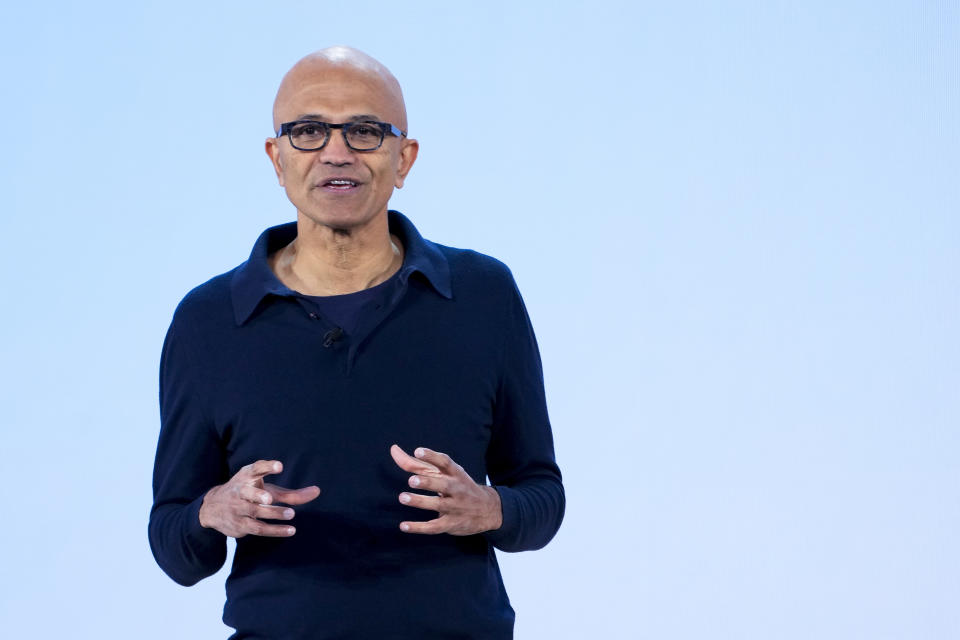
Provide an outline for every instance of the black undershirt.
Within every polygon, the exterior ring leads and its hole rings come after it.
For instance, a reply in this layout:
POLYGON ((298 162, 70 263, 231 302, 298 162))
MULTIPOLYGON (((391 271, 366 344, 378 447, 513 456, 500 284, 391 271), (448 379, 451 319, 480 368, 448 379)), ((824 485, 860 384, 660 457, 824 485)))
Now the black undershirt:
POLYGON ((390 289, 390 283, 399 275, 399 271, 383 282, 367 289, 347 294, 327 296, 315 296, 300 294, 305 300, 310 301, 316 308, 318 312, 336 326, 341 328, 348 335, 353 333, 361 316, 366 311, 379 308, 386 302, 385 298, 390 289))

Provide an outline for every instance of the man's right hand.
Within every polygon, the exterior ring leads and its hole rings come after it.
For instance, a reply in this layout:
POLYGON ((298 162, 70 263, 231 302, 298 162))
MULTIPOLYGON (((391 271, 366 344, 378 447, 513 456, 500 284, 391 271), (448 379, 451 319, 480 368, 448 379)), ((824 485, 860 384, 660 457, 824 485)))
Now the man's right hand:
POLYGON ((313 501, 320 493, 320 489, 314 485, 298 489, 289 489, 263 482, 265 476, 282 472, 282 462, 259 460, 240 469, 227 483, 212 488, 204 497, 199 513, 200 526, 215 529, 230 537, 240 538, 249 534, 274 537, 288 537, 294 535, 296 529, 292 526, 263 523, 260 519, 281 520, 291 520, 295 514, 293 509, 275 504, 298 505, 313 501))

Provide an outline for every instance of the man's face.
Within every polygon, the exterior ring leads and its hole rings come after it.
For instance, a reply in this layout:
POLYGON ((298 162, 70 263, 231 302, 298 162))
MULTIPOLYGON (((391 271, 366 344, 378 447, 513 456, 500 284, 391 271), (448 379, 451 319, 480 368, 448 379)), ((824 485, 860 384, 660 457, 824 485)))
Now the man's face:
MULTIPOLYGON (((415 140, 387 135, 379 149, 365 152, 352 151, 346 144, 340 129, 334 129, 324 147, 317 151, 302 151, 294 148, 286 136, 266 139, 266 150, 272 161, 280 183, 299 212, 315 223, 336 229, 354 229, 364 226, 385 212, 394 187, 400 188, 417 155, 418 145, 415 140)), ((304 118, 337 124, 359 119, 389 122, 401 129, 406 127, 404 112, 397 92, 391 91, 382 77, 369 71, 347 66, 330 65, 305 69, 290 79, 286 92, 282 88, 275 109, 275 125, 304 118)))

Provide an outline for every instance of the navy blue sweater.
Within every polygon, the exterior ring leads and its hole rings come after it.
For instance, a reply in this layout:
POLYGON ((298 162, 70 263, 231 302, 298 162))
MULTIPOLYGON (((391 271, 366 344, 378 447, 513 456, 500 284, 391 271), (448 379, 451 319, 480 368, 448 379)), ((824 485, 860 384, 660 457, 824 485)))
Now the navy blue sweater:
POLYGON ((320 486, 320 498, 297 508, 293 538, 246 537, 239 539, 227 587, 223 621, 238 630, 233 638, 511 638, 514 617, 492 549, 519 551, 543 547, 559 528, 565 505, 560 472, 555 462, 538 349, 522 300, 507 266, 480 253, 441 246, 424 240, 407 218, 391 210, 390 229, 405 245, 405 261, 380 304, 360 319, 353 333, 331 341, 332 324, 315 307, 279 282, 269 268, 266 257, 295 238, 295 223, 270 228, 259 237, 247 262, 191 291, 177 307, 164 344, 160 370, 161 427, 153 477, 154 499, 148 534, 156 562, 178 583, 189 586, 219 570, 226 557, 226 536, 199 525, 198 513, 204 494, 256 459, 280 459, 285 471, 266 480, 286 487, 320 486), (401 520, 430 520, 435 514, 398 503, 410 474, 397 467, 388 452, 394 442, 409 452, 420 445, 449 454, 480 484, 488 480, 502 498, 503 522, 501 529, 471 536, 405 534, 398 529, 401 520))

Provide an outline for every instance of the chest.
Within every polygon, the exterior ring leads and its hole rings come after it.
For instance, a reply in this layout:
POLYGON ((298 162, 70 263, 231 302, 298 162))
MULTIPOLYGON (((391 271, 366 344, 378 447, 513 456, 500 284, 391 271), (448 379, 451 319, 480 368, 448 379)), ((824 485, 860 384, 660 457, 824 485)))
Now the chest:
POLYGON ((355 476, 367 483, 371 474, 387 475, 392 484, 397 473, 387 451, 394 442, 409 451, 420 445, 451 454, 475 479, 483 479, 499 376, 499 337, 475 314, 462 314, 449 305, 398 308, 363 335, 346 335, 331 344, 327 335, 328 327, 306 320, 289 308, 264 318, 233 336, 233 343, 217 352, 225 354, 217 366, 219 381, 212 385, 211 416, 223 444, 231 472, 256 459, 281 459, 292 474, 309 476, 309 482, 322 482, 329 473, 342 482, 355 476))

